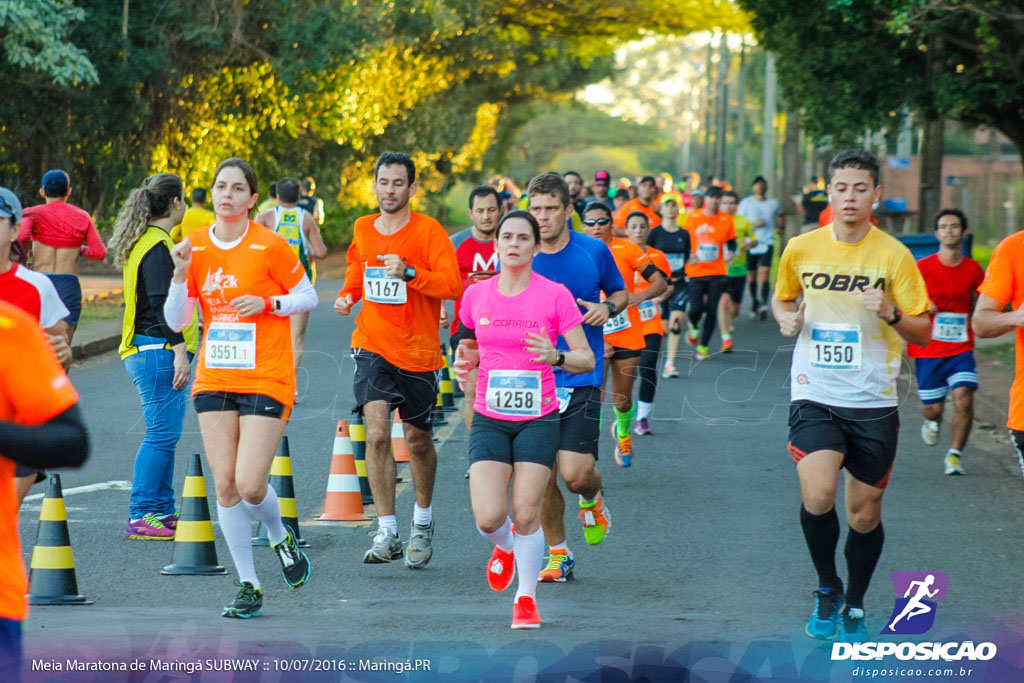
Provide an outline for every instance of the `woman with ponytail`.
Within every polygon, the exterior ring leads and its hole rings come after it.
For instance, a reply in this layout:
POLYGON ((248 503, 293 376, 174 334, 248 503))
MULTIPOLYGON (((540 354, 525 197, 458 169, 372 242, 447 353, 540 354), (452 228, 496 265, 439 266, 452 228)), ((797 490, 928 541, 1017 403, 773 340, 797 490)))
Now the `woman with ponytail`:
POLYGON ((196 318, 182 331, 176 332, 168 326, 163 311, 174 268, 170 253, 173 243, 169 235, 171 228, 180 222, 186 209, 182 181, 175 174, 161 173, 145 179, 143 186, 133 190, 118 216, 110 246, 115 264, 123 270, 125 311, 119 352, 126 368, 139 393, 147 431, 135 458, 128 520, 125 537, 139 540, 173 540, 177 521, 174 506, 173 474, 175 449, 181 433, 187 399, 186 389, 190 378, 190 362, 197 349, 198 325, 196 318))

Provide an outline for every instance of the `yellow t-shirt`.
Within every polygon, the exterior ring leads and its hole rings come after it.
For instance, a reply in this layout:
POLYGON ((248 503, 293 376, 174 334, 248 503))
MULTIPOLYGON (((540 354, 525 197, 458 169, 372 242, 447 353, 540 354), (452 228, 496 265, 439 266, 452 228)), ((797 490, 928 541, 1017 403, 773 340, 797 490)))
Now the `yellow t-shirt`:
POLYGON ((864 308, 861 297, 863 288, 869 286, 884 290, 906 317, 920 315, 930 309, 925 282, 909 249, 884 231, 873 227, 863 240, 855 245, 837 241, 830 226, 792 238, 781 257, 775 294, 781 301, 794 301, 802 292, 806 303, 804 324, 798 336, 791 364, 791 400, 808 400, 831 406, 855 408, 894 407, 898 405, 896 381, 900 373, 902 358, 902 339, 891 326, 864 308))
POLYGON ((171 229, 170 236, 175 243, 179 243, 186 237, 197 230, 208 227, 215 222, 215 214, 208 210, 194 207, 190 207, 184 214, 181 224, 171 229))

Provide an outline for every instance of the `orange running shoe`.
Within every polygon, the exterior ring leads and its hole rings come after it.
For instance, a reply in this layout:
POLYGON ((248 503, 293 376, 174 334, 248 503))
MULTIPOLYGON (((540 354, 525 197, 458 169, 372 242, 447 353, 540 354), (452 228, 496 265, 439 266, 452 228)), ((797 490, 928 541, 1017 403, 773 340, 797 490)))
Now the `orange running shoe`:
POLYGON ((614 422, 611 427, 611 433, 616 445, 614 454, 614 458, 617 465, 624 468, 630 467, 633 455, 632 448, 631 437, 628 433, 625 437, 619 438, 617 434, 617 427, 614 422))
POLYGON ((495 546, 487 568, 487 579, 489 587, 496 591, 503 591, 509 586, 513 579, 515 574, 515 568, 514 553, 511 551, 505 552, 499 546, 495 546))
POLYGON ((540 573, 539 578, 539 582, 565 582, 574 579, 573 575, 574 561, 568 557, 567 551, 559 549, 552 549, 547 559, 547 563, 540 573))
POLYGON ((535 599, 527 595, 522 595, 515 601, 513 611, 512 629, 535 629, 540 627, 541 621, 537 608, 535 599))
POLYGON ((734 347, 733 341, 731 337, 727 338, 723 338, 722 343, 721 351, 725 353, 732 352, 734 347))

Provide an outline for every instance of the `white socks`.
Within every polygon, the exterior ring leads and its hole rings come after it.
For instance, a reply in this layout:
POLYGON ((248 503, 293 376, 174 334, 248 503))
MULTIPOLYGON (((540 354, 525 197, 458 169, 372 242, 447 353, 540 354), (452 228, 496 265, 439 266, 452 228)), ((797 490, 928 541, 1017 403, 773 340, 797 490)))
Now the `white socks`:
POLYGON ((518 576, 518 585, 515 600, 524 594, 536 598, 536 588, 543 562, 544 550, 544 543, 543 530, 539 527, 534 533, 527 535, 515 534, 513 548, 514 548, 516 569, 518 576))
POLYGON ((266 528, 269 541, 271 545, 277 545, 288 536, 282 521, 278 497, 273 486, 268 485, 267 492, 263 500, 257 504, 253 504, 243 501, 248 510, 248 514, 255 519, 262 522, 266 528))
POLYGON ((397 520, 395 515, 382 515, 378 517, 378 528, 386 528, 393 534, 397 536, 398 534, 397 520))
POLYGON ((418 504, 414 504, 414 509, 413 524, 420 526, 429 526, 432 521, 432 505, 422 509, 418 504))
POLYGON ((515 537, 512 532, 512 522, 507 516, 504 524, 497 530, 491 533, 484 532, 478 525, 477 527, 481 534, 502 550, 508 552, 513 550, 515 537))
POLYGON ((549 552, 556 550, 563 550, 569 559, 573 559, 573 556, 570 550, 568 549, 566 541, 562 541, 564 542, 558 544, 549 546, 549 552))
POLYGON ((217 503, 218 517, 222 532, 228 545, 240 582, 250 582, 256 588, 260 588, 261 584, 257 578, 254 564, 252 546, 252 531, 249 513, 243 500, 233 506, 226 508, 217 503))
POLYGON ((637 401, 637 419, 645 419, 649 417, 652 413, 654 404, 646 402, 641 401, 637 401))

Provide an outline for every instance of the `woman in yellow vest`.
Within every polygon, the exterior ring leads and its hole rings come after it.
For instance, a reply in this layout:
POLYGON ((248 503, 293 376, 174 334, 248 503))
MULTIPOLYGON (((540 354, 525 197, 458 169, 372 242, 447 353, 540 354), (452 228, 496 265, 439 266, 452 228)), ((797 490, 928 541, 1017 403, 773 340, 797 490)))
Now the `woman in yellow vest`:
POLYGON ((145 180, 142 187, 134 189, 118 215, 110 248, 115 264, 123 269, 125 309, 120 354, 128 373, 138 390, 146 425, 146 432, 135 458, 126 537, 139 540, 173 540, 177 522, 173 481, 175 447, 181 434, 191 373, 190 362, 198 347, 198 318, 181 333, 174 332, 166 323, 163 310, 173 271, 170 249, 175 246, 168 232, 181 221, 186 209, 182 180, 174 174, 160 173, 145 180))

